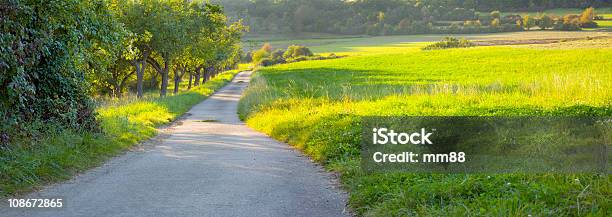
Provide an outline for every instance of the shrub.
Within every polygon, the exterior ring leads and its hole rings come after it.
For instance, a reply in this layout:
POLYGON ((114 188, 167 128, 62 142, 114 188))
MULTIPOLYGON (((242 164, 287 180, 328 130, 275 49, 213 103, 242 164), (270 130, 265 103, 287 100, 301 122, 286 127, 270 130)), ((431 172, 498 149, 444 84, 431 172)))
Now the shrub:
POLYGON ((480 27, 482 25, 480 21, 481 20, 467 20, 465 21, 464 22, 464 27, 480 27))
POLYGON ((593 21, 595 16, 594 15, 594 8, 592 7, 588 7, 590 8, 586 8, 581 14, 579 18, 579 23, 580 27, 585 28, 593 28, 597 27, 597 23, 593 21))
POLYGON ((282 49, 278 49, 271 53, 272 60, 273 59, 283 59, 283 56, 285 52, 286 51, 282 49))
POLYGON ((490 25, 491 21, 495 18, 493 18, 488 14, 481 14, 478 16, 478 20, 480 20, 481 24, 484 25, 490 25))
POLYGON ((434 50, 439 49, 458 48, 462 48, 475 46, 472 43, 465 39, 459 39, 452 37, 445 37, 442 41, 429 45, 423 48, 423 50, 434 50))
POLYGON ((270 66, 276 64, 274 60, 270 58, 265 58, 261 60, 258 64, 258 65, 265 66, 270 66))
POLYGON ((261 49, 256 51, 252 53, 252 59, 254 64, 258 64, 261 63, 262 60, 269 57, 271 55, 265 50, 261 49))
POLYGON ((504 16, 501 20, 501 23, 514 24, 518 23, 518 22, 522 23, 523 18, 519 15, 506 15, 508 16, 504 16))
POLYGON ((303 46, 295 45, 291 45, 293 46, 289 46, 283 55, 284 58, 287 59, 296 58, 302 56, 313 56, 313 54, 307 47, 303 46))
POLYGON ((526 29, 529 30, 537 24, 538 20, 532 16, 526 15, 523 19, 523 24, 526 29))
POLYGON ((264 50, 269 53, 272 52, 272 47, 269 43, 265 43, 260 49, 260 50, 264 50))
POLYGON ((538 20, 538 26, 543 30, 548 29, 546 28, 551 28, 553 26, 553 22, 552 18, 546 15, 542 15, 538 20))
POLYGON ((500 20, 497 18, 493 19, 491 22, 491 26, 494 27, 499 27, 501 23, 500 24, 500 20))
POLYGON ((108 19, 104 16, 110 13, 109 8, 97 1, 67 0, 63 1, 3 1, 0 5, 0 82, 0 148, 15 138, 8 135, 27 134, 31 125, 36 122, 43 122, 77 130, 98 130, 98 123, 95 117, 94 103, 89 94, 89 84, 85 78, 94 69, 106 67, 108 62, 92 54, 97 45, 112 47, 124 33, 118 28, 119 24, 113 19, 108 19))
POLYGON ((579 30, 581 29, 578 15, 566 15, 561 19, 557 19, 553 27, 555 30, 572 31, 579 30))
POLYGON ((519 25, 515 24, 502 24, 501 27, 501 31, 507 32, 522 31, 523 29, 523 27, 519 25))
POLYGON ((491 18, 495 19, 499 19, 501 18, 501 14, 500 11, 492 11, 490 14, 491 18))

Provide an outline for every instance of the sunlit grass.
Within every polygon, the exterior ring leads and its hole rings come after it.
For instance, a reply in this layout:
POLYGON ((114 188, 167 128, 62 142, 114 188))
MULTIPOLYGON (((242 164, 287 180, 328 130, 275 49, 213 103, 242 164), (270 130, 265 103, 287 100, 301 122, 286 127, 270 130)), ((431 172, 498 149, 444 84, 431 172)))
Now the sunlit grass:
POLYGON ((301 62, 259 69, 241 101, 239 112, 248 125, 277 139, 290 143, 329 168, 342 174, 343 185, 350 193, 350 205, 359 215, 372 216, 429 215, 438 216, 525 216, 602 215, 612 205, 612 180, 610 175, 528 175, 520 174, 462 175, 392 173, 366 175, 359 168, 360 117, 376 115, 445 116, 530 116, 612 116, 612 62, 608 60, 612 53, 612 47, 589 48, 583 44, 578 48, 548 49, 521 47, 482 47, 433 51, 420 51, 421 44, 396 46, 368 46, 355 48, 352 57, 333 60, 301 62))

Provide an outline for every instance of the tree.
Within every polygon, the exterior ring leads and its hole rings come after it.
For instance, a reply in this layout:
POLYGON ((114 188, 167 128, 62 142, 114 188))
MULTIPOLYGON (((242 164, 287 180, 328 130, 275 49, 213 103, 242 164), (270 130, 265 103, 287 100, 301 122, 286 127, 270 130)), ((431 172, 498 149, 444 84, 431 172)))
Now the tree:
POLYGON ((492 20, 491 25, 493 27, 499 27, 500 25, 500 20, 497 18, 496 18, 492 20))
POLYGON ((500 11, 492 11, 490 14, 491 18, 494 19, 501 19, 501 15, 500 11))
POLYGON ((546 15, 541 15, 539 19, 538 20, 538 26, 543 30, 548 29, 546 28, 551 28, 553 25, 553 19, 546 15))
POLYGON ((536 25, 536 20, 531 17, 532 16, 526 15, 523 18, 523 23, 524 27, 528 30, 532 29, 530 28, 536 25))
POLYGON ((130 55, 126 55, 127 60, 134 68, 137 79, 137 98, 143 98, 144 75, 147 67, 147 60, 152 53, 151 42, 150 42, 152 35, 149 28, 151 24, 148 23, 149 18, 153 15, 146 4, 155 4, 155 2, 131 1, 113 0, 111 5, 113 6, 114 15, 125 27, 131 35, 131 42, 125 46, 130 55))
POLYGON ((580 23, 588 23, 593 22, 594 16, 594 8, 592 7, 588 7, 590 8, 587 8, 581 13, 580 18, 580 23))
POLYGON ((8 129, 13 129, 22 133, 28 131, 24 127, 37 120, 49 123, 56 123, 67 128, 82 130, 93 130, 97 128, 94 105, 90 97, 89 83, 86 79, 89 74, 96 74, 107 68, 111 55, 106 54, 115 48, 111 45, 120 43, 115 31, 119 26, 113 18, 105 1, 97 0, 88 1, 78 0, 57 0, 33 1, 4 1, 0 7, 0 26, 3 30, 0 34, 0 92, 0 123, 12 125, 8 129))
POLYGON ((597 23, 593 21, 594 19, 594 8, 592 7, 588 7, 590 8, 586 8, 581 14, 579 18, 579 21, 580 27, 587 28, 593 28, 597 27, 597 23))

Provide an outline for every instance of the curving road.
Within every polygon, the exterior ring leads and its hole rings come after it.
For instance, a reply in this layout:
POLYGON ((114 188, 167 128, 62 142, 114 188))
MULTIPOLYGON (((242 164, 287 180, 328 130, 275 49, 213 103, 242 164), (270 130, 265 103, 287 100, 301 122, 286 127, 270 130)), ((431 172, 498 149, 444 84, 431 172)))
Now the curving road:
POLYGON ((182 122, 171 128, 166 137, 156 144, 145 145, 143 150, 131 152, 111 160, 104 165, 76 177, 71 180, 28 195, 23 198, 63 198, 64 207, 42 209, 7 208, 5 200, 0 208, 0 216, 349 216, 345 209, 346 195, 334 185, 332 176, 287 145, 272 139, 247 127, 237 118, 236 109, 242 92, 249 82, 250 72, 242 72, 228 85, 207 99, 192 108, 182 122))

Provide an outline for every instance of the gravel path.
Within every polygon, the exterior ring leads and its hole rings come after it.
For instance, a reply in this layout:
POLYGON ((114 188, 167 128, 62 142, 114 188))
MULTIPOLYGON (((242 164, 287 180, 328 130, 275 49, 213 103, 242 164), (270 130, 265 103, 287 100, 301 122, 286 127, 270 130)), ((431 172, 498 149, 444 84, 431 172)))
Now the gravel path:
POLYGON ((288 145, 274 140, 249 128, 238 119, 236 112, 240 95, 249 82, 250 72, 242 72, 231 83, 206 100, 192 108, 184 119, 170 130, 167 136, 157 143, 147 145, 140 151, 132 151, 111 160, 101 167, 89 171, 66 182, 50 186, 43 190, 26 196, 23 198, 63 198, 64 208, 38 208, 34 209, 6 208, 6 200, 0 208, 0 216, 349 216, 345 209, 346 195, 335 186, 332 176, 288 145))

